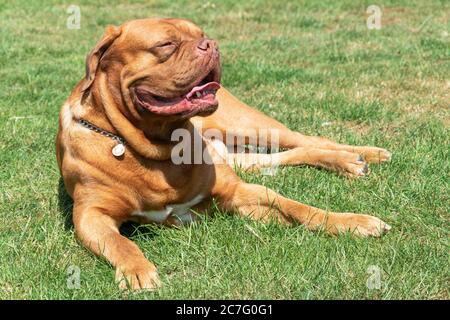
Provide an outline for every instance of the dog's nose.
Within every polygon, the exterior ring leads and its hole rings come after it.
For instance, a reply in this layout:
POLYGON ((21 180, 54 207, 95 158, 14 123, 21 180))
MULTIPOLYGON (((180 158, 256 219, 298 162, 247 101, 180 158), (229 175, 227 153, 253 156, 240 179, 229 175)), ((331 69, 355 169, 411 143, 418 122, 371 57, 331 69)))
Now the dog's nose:
POLYGON ((207 51, 213 48, 216 49, 217 49, 217 42, 213 40, 205 38, 204 38, 200 40, 197 46, 198 49, 202 51, 207 51))

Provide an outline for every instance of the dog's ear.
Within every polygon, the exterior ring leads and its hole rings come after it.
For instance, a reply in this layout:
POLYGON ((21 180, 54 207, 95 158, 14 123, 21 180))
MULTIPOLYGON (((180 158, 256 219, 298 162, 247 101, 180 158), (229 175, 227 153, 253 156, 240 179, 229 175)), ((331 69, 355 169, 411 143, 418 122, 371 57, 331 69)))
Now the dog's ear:
POLYGON ((81 88, 82 92, 88 90, 94 81, 96 72, 100 63, 102 57, 106 51, 111 45, 114 41, 114 40, 118 38, 121 33, 121 28, 112 25, 107 27, 105 33, 101 39, 87 56, 86 59, 86 73, 85 80, 81 88))

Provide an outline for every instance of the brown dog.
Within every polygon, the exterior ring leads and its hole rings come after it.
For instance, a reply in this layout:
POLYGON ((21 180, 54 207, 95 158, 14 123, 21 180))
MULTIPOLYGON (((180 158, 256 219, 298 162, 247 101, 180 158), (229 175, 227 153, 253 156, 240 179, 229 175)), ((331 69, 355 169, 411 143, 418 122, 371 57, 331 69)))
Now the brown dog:
MULTIPOLYGON (((350 231, 362 236, 378 236, 391 228, 376 217, 361 214, 328 212, 287 199, 267 188, 243 182, 228 164, 230 160, 245 169, 253 169, 276 164, 287 165, 304 164, 328 168, 353 177, 367 174, 367 162, 382 162, 390 159, 390 152, 379 148, 342 145, 323 138, 305 136, 290 130, 278 122, 241 102, 220 86, 220 64, 217 43, 205 37, 201 29, 191 22, 177 19, 146 19, 127 22, 119 27, 109 27, 103 37, 87 57, 86 78, 79 82, 62 108, 57 143, 57 158, 67 191, 74 200, 73 220, 77 236, 87 248, 111 262, 116 267, 116 277, 122 288, 154 288, 160 284, 156 267, 146 259, 137 245, 119 233, 119 227, 124 221, 153 222, 175 225, 190 221, 195 217, 191 210, 205 212, 213 197, 222 209, 265 221, 272 219, 288 224, 302 224, 310 230, 322 229, 332 234, 350 231), (178 164, 174 157, 173 133, 180 129, 194 136, 200 131, 204 136, 199 145, 211 161, 178 164), (277 144, 288 151, 272 154, 222 153, 224 144, 231 146, 249 144, 271 147, 277 144), (223 137, 206 137, 205 133, 212 128, 223 137), (248 138, 240 128, 245 128, 255 133, 254 139, 248 138)), ((195 157, 198 152, 194 142, 188 142, 178 155, 195 157)))

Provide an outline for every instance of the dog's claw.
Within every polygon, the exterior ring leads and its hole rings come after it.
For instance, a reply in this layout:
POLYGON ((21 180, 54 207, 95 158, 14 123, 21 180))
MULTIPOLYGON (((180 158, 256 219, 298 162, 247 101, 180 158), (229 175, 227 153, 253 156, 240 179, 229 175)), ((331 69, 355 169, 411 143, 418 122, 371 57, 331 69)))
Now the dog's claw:
POLYGON ((367 174, 369 171, 368 166, 369 165, 365 164, 362 170, 363 174, 367 174))
POLYGON ((157 271, 153 264, 149 263, 145 263, 144 265, 139 265, 134 267, 128 268, 120 267, 116 269, 116 275, 115 277, 120 289, 124 290, 128 289, 137 290, 155 290, 161 286, 161 282, 157 271))

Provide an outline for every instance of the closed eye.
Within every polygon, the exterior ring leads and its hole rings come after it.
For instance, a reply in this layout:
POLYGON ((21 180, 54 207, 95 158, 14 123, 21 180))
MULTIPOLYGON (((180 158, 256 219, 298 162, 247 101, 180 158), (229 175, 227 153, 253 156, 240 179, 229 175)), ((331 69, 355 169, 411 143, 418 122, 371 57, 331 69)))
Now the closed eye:
POLYGON ((161 47, 166 47, 170 46, 175 45, 175 43, 171 41, 167 41, 167 42, 162 43, 155 46, 156 47, 163 48, 161 47))
POLYGON ((165 61, 171 56, 175 53, 178 47, 177 43, 176 43, 172 41, 163 41, 159 43, 157 43, 151 48, 149 50, 151 53, 158 57, 161 62, 165 61))

